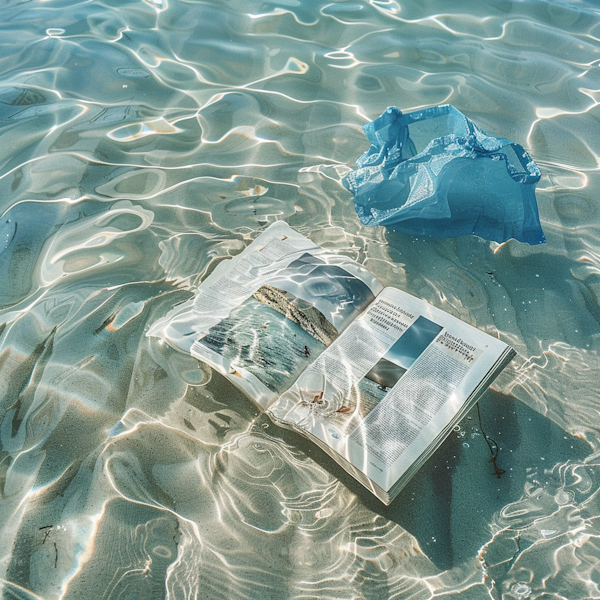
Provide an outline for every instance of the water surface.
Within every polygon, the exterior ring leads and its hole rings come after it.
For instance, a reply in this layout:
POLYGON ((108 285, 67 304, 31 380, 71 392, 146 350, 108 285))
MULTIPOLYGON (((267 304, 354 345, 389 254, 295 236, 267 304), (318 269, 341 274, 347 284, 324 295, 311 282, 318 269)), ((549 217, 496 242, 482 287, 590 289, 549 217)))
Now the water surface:
POLYGON ((498 0, 449 3, 438 0, 302 1, 180 0, 80 1, 6 0, 0 9, 0 580, 5 599, 206 599, 255 598, 425 599, 436 597, 515 599, 600 598, 599 414, 600 326, 600 9, 591 1, 498 0), (191 294, 218 262, 238 253, 268 225, 282 218, 317 243, 351 257, 368 267, 386 285, 396 285, 513 344, 519 355, 486 396, 388 509, 382 506, 310 443, 273 425, 219 375, 145 334, 152 323, 191 294), (543 170, 537 196, 547 244, 532 247, 513 241, 500 245, 474 237, 439 240, 413 237, 362 226, 340 181, 367 146, 361 127, 392 104, 406 111, 450 102, 485 130, 523 144, 543 170), (498 479, 482 429, 498 444, 498 479))

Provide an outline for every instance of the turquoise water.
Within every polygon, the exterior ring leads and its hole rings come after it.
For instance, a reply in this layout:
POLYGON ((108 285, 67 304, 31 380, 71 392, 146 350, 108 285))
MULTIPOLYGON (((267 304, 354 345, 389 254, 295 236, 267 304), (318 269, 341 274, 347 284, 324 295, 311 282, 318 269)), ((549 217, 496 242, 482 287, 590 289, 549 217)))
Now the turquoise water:
POLYGON ((570 600, 600 598, 600 394, 598 388, 600 337, 600 11, 594 2, 397 0, 241 2, 5 0, 0 7, 0 583, 4 599, 339 599, 426 598, 570 600), (311 444, 274 426, 219 375, 144 333, 174 305, 189 298, 200 281, 220 260, 236 254, 268 224, 281 218, 318 243, 363 262, 384 284, 398 286, 511 343, 519 354, 493 388, 388 509, 382 506, 311 444), (474 237, 439 240, 411 237, 361 225, 341 180, 367 145, 360 127, 392 104, 405 111, 450 102, 485 130, 523 144, 543 171, 536 197, 548 244, 532 247, 513 241, 500 245, 474 237), (498 444, 498 479, 481 428, 498 444))

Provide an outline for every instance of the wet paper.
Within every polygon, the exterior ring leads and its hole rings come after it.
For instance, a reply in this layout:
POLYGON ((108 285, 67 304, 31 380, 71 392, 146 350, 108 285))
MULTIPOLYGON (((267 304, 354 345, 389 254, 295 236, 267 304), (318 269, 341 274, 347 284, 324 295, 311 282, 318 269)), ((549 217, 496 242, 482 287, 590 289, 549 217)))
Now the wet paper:
POLYGON ((390 229, 410 234, 442 238, 472 234, 501 243, 513 238, 533 245, 546 242, 540 223, 534 189, 541 176, 538 166, 521 146, 507 139, 490 136, 451 105, 442 105, 405 114, 391 106, 378 118, 363 127, 371 146, 357 161, 358 169, 345 177, 342 184, 354 194, 355 209, 365 225, 384 225, 390 229))

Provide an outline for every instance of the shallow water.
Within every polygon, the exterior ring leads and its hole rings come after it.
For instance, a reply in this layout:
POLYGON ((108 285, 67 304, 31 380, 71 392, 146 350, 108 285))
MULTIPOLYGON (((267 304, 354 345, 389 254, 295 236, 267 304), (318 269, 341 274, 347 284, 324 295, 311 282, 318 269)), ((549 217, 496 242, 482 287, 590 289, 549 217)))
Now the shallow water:
POLYGON ((600 335, 600 13, 594 2, 496 1, 245 2, 4 0, 0 13, 0 575, 4 599, 386 598, 600 599, 600 394, 598 390, 600 335), (194 287, 221 260, 238 252, 267 225, 282 218, 317 242, 361 261, 387 285, 397 285, 511 343, 519 354, 494 387, 389 508, 381 505, 308 442, 273 425, 216 373, 144 335, 154 321, 193 293, 194 287), (473 237, 440 240, 416 238, 361 226, 341 179, 367 145, 360 127, 392 104, 406 111, 449 101, 487 131, 523 144, 543 170, 537 197, 547 244, 531 247, 512 241, 501 246, 473 237), (506 472, 497 479, 481 427, 499 444, 498 466, 506 472))

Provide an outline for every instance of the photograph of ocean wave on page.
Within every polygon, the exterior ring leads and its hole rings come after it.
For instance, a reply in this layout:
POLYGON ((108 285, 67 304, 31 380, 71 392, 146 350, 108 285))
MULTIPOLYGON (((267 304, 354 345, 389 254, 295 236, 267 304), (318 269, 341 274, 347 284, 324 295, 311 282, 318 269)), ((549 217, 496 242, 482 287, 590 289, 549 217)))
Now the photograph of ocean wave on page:
POLYGON ((291 385, 306 366, 326 348, 324 340, 328 334, 314 319, 306 323, 305 328, 257 299, 251 298, 232 310, 229 317, 212 327, 206 335, 200 339, 199 343, 227 359, 231 375, 243 376, 240 369, 250 372, 272 391, 281 394, 291 385))
POLYGON ((324 260, 309 253, 305 254, 294 261, 280 274, 269 281, 269 285, 282 288, 288 292, 309 302, 324 315, 339 333, 374 300, 375 296, 366 284, 343 268, 334 264, 329 264, 324 260))
MULTIPOLYGON (((282 599, 357 600, 586 600, 600 598, 600 155, 600 9, 595 0, 163 0, 4 0, 0 5, 0 597, 4 600, 278 600, 282 599), (225 261, 236 257, 275 221, 284 221, 327 251, 356 261, 386 285, 400 288, 513 346, 518 355, 390 506, 383 506, 309 441, 274 424, 222 374, 146 332, 173 309, 193 300, 200 285, 225 261), (362 224, 344 180, 370 145, 362 128, 393 106, 408 114, 449 103, 489 135, 521 145, 542 172, 534 192, 546 243, 494 242, 472 234, 442 239, 362 224)), ((285 364, 271 382, 276 386, 322 343, 274 309, 253 298, 246 322, 268 313, 278 336, 265 340, 285 364), (307 341, 294 347, 282 338, 296 328, 307 341)), ((487 185, 484 172, 473 168, 461 186, 474 203, 487 185)), ((254 340, 232 323, 234 337, 250 349, 254 340)), ((305 298, 279 280, 272 287, 305 298)))
POLYGON ((215 353, 223 371, 234 378, 248 379, 248 372, 275 394, 281 394, 294 382, 298 375, 330 345, 353 318, 362 312, 375 297, 370 288, 360 279, 347 270, 309 253, 305 253, 275 275, 268 278, 268 282, 255 291, 251 298, 234 308, 225 319, 210 328, 206 335, 199 338, 194 347, 198 357, 202 357, 203 347, 215 353))

